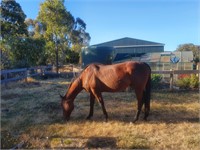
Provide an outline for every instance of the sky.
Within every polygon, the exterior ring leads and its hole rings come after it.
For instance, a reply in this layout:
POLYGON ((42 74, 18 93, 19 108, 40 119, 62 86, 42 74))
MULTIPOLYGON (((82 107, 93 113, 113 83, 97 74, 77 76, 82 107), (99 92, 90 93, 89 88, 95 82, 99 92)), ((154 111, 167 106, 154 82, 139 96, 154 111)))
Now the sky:
MULTIPOLYGON (((196 45, 200 45, 200 0, 65 0, 65 7, 75 18, 79 17, 85 21, 86 25, 86 31, 90 34, 91 38, 90 45, 96 44, 126 37, 134 38, 139 39, 161 43, 165 44, 165 51, 174 51, 181 44, 192 43, 196 45)), ((37 15, 38 15, 40 3, 44 2, 44 0, 16 0, 21 6, 27 18, 36 19, 37 15)))

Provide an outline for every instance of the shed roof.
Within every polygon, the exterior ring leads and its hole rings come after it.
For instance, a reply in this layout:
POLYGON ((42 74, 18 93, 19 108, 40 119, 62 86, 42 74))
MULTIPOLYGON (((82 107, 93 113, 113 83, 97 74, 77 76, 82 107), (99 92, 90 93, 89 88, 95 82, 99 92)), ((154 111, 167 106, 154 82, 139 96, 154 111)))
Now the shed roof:
POLYGON ((149 46, 164 46, 164 44, 162 43, 153 42, 144 40, 137 39, 133 38, 125 37, 126 38, 117 39, 115 40, 102 43, 93 45, 91 46, 97 46, 97 47, 102 46, 106 46, 117 47, 115 48, 120 47, 134 47, 149 46))

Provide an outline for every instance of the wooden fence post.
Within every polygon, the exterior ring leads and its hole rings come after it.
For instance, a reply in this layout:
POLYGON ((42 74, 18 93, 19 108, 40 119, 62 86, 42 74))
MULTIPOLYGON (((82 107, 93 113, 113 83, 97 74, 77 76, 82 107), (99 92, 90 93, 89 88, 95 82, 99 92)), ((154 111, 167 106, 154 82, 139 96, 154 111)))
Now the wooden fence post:
POLYGON ((24 72, 25 81, 27 84, 28 80, 28 67, 24 72))
MULTIPOLYGON (((199 78, 199 84, 200 82, 200 63, 197 63, 196 70, 198 70, 198 74, 197 74, 199 78)), ((200 85, 199 86, 200 88, 200 85)))
MULTIPOLYGON (((3 80, 7 80, 8 78, 8 73, 5 73, 5 77, 4 75, 5 79, 3 80)), ((5 86, 7 89, 7 82, 5 82, 5 86)))
POLYGON ((173 87, 174 79, 174 73, 172 69, 170 69, 171 73, 170 74, 170 91, 173 91, 173 87))

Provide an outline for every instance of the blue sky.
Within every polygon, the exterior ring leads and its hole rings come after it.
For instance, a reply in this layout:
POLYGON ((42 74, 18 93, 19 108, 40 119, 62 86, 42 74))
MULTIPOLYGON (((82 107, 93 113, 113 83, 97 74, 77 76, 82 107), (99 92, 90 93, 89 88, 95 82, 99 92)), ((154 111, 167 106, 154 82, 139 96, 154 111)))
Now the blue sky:
MULTIPOLYGON (((65 0, 65 5, 68 11, 70 11, 74 17, 79 17, 84 20, 87 25, 86 31, 90 33, 91 39, 91 45, 100 43, 121 38, 128 37, 163 43, 165 44, 165 51, 173 51, 177 48, 179 44, 190 43, 200 45, 200 1, 198 0, 65 0)), ((39 4, 45 0, 16 0, 21 6, 27 17, 34 19, 37 17, 39 9, 39 4)))

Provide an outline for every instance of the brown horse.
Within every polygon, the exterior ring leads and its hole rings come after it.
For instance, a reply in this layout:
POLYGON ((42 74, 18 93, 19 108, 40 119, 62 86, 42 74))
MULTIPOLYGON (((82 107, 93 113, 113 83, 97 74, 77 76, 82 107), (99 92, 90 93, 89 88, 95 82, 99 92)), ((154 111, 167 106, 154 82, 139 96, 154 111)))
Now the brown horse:
POLYGON ((104 105, 104 101, 102 96, 102 92, 115 92, 123 90, 130 86, 135 89, 135 91, 138 103, 137 106, 137 113, 134 122, 138 120, 144 102, 145 105, 145 114, 144 119, 146 120, 149 114, 150 108, 150 92, 151 88, 150 84, 151 78, 151 69, 146 63, 130 61, 111 65, 94 64, 88 65, 80 74, 77 78, 72 81, 65 96, 61 96, 62 100, 61 105, 63 109, 63 114, 65 119, 69 120, 71 113, 74 108, 74 100, 77 95, 84 89, 90 93, 90 110, 87 119, 90 119, 93 115, 93 110, 95 98, 101 104, 103 112, 107 121, 108 117, 106 109, 104 105))

